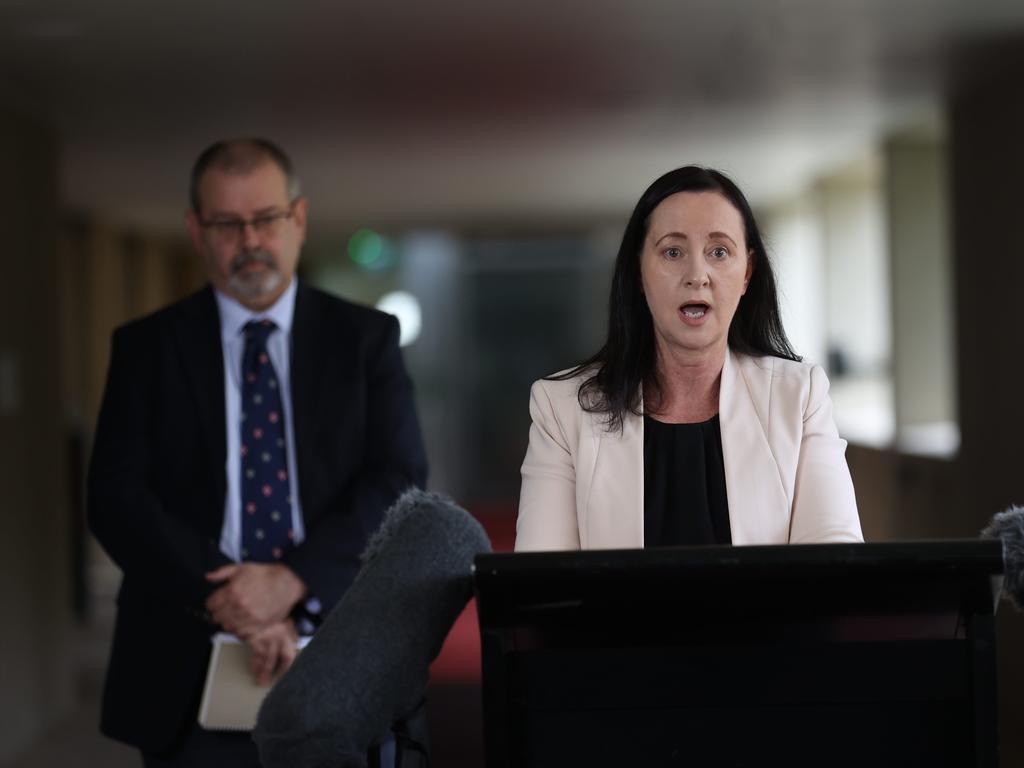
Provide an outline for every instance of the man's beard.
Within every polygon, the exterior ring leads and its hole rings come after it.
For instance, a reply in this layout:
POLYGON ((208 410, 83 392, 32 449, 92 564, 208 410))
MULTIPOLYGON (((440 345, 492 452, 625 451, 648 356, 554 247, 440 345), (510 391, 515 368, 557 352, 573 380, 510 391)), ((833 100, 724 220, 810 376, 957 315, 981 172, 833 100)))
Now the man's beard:
POLYGON ((283 278, 271 254, 263 249, 241 251, 232 261, 230 265, 230 276, 228 282, 228 287, 239 296, 251 299, 257 299, 274 293, 281 285, 283 278), (267 267, 267 271, 248 272, 242 270, 250 264, 261 264, 267 267))

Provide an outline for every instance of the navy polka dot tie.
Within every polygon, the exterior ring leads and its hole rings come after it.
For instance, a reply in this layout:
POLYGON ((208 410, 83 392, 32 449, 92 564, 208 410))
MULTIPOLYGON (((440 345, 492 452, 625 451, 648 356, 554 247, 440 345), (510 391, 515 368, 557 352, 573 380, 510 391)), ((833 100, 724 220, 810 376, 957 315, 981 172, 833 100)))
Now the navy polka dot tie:
POLYGON ((293 538, 290 489, 288 477, 284 419, 278 378, 267 351, 267 339, 276 326, 271 320, 248 322, 245 327, 245 344, 242 369, 242 407, 240 416, 241 436, 242 561, 271 562, 280 560, 293 538))

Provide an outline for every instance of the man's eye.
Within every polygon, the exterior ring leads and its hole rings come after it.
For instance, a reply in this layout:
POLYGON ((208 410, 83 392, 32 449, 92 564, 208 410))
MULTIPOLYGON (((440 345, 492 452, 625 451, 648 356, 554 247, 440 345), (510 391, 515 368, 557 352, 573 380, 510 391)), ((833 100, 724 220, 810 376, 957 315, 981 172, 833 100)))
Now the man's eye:
POLYGON ((284 219, 287 218, 287 214, 278 213, 274 213, 258 217, 253 219, 252 224, 255 229, 262 234, 266 235, 273 234, 284 219))
POLYGON ((210 226, 219 231, 226 232, 239 229, 244 224, 240 221, 234 220, 220 220, 211 222, 210 226))

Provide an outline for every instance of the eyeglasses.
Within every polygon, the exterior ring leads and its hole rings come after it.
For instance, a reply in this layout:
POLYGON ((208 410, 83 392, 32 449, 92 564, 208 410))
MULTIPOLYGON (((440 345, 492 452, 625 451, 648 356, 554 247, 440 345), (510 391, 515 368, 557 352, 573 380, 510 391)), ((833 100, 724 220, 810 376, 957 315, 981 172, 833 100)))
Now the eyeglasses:
POLYGON ((251 226, 256 235, 261 239, 272 238, 279 232, 284 221, 293 217, 295 201, 291 201, 287 211, 266 214, 249 219, 243 219, 229 218, 210 220, 199 219, 200 225, 211 233, 213 237, 222 242, 236 242, 244 237, 246 228, 251 226))

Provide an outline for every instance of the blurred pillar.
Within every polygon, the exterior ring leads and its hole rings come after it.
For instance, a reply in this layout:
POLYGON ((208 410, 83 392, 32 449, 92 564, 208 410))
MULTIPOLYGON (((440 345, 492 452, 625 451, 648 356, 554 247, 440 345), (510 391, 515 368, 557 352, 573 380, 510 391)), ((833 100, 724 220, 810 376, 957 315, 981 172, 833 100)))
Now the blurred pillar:
POLYGON ((889 281, 885 235, 885 213, 879 187, 880 165, 876 157, 868 157, 824 179, 818 186, 826 263, 826 326, 829 332, 828 347, 841 350, 851 374, 862 375, 886 372, 891 354, 889 281))
POLYGON ((413 232, 403 240, 400 285, 418 298, 422 313, 421 336, 403 352, 416 388, 418 410, 430 464, 429 486, 463 498, 463 490, 466 486, 465 468, 469 463, 463 453, 466 449, 464 404, 474 395, 469 392, 457 358, 466 345, 458 308, 464 304, 464 297, 460 295, 461 247, 458 241, 442 232, 413 232))
POLYGON ((956 424, 954 318, 951 273, 946 147, 937 127, 924 129, 892 138, 885 143, 885 185, 892 294, 893 374, 897 447, 903 452, 950 456, 958 449, 959 435, 956 424))
POLYGON ((827 330, 828 366, 837 423, 840 433, 850 441, 864 445, 883 447, 891 445, 894 434, 892 405, 891 356, 891 291, 885 228, 886 214, 881 187, 881 159, 872 153, 863 157, 823 179, 815 188, 820 212, 825 274, 825 326, 827 330))
MULTIPOLYGON (((86 466, 92 447, 92 440, 104 389, 109 361, 112 331, 132 316, 132 290, 124 237, 102 222, 90 220, 79 235, 77 256, 85 277, 81 287, 85 315, 83 346, 85 350, 83 377, 84 426, 82 440, 86 466)), ((112 622, 115 591, 121 575, 91 535, 85 541, 81 557, 86 571, 88 611, 96 626, 106 626, 112 622)))
POLYGON ((176 287, 179 297, 183 297, 199 289, 208 282, 206 272, 200 257, 194 251, 191 245, 181 241, 176 241, 172 248, 175 265, 176 287))
POLYGON ((71 709, 74 696, 72 650, 73 621, 70 588, 70 526, 67 454, 63 418, 59 291, 57 248, 57 160, 51 135, 41 126, 15 115, 0 112, 0 227, 5 234, 0 291, 0 484, 2 490, 3 534, 0 538, 0 601, 4 631, 0 633, 0 656, 3 660, 3 683, 0 687, 0 764, 7 764, 71 709))
MULTIPOLYGON (((1021 310, 1024 281, 1024 242, 1020 236, 1024 203, 1024 101, 1020 97, 1020 85, 1024 80, 1024 44, 996 53, 996 46, 988 45, 983 53, 965 59, 950 108, 954 277, 959 405, 964 496, 961 500, 963 534, 972 535, 995 512, 1013 503, 1024 503, 1024 451, 1020 448, 1024 427, 1024 315, 1021 310)), ((1024 655, 1024 620, 1005 604, 999 620, 1002 766, 1024 765, 1024 655)))
POLYGON ((816 195, 805 193, 798 197, 787 200, 765 212, 763 219, 770 254, 777 277, 781 313, 787 334, 795 349, 806 361, 827 365, 827 342, 825 289, 826 279, 820 205, 816 195))
POLYGON ((81 244, 86 279, 84 287, 87 318, 86 329, 86 393, 87 423, 94 426, 103 392, 109 360, 111 332, 130 317, 128 280, 122 239, 102 223, 93 223, 88 227, 81 244))
POLYGON ((132 317, 136 317, 148 314, 172 302, 177 296, 177 280, 174 271, 175 264, 169 248, 162 240, 151 238, 140 238, 133 241, 129 250, 130 272, 133 276, 130 300, 132 317))
POLYGON ((63 391, 62 396, 69 474, 71 585, 75 618, 81 623, 90 619, 90 608, 87 572, 88 542, 84 499, 89 437, 93 425, 86 422, 85 383, 89 366, 85 346, 88 315, 84 292, 86 266, 80 256, 81 228, 77 222, 63 221, 58 234, 58 258, 60 321, 60 352, 63 391))

